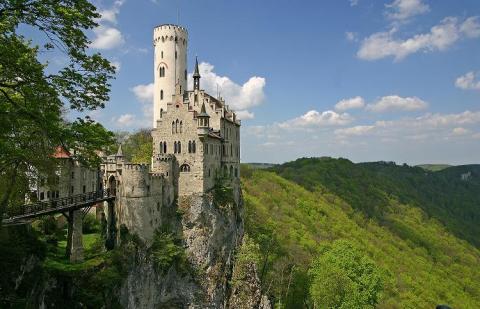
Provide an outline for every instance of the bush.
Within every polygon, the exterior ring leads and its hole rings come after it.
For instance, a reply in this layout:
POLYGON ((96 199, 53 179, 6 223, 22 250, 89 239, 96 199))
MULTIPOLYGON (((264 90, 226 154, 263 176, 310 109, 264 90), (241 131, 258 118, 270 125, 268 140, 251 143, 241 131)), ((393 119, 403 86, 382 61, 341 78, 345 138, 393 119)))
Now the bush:
POLYGON ((157 231, 155 234, 152 246, 151 247, 151 253, 156 267, 158 271, 163 272, 167 270, 172 266, 175 266, 178 271, 182 272, 186 270, 188 264, 184 248, 181 245, 180 239, 176 238, 171 234, 161 232, 157 231))
POLYGON ((89 213, 84 217, 83 222, 83 233, 88 234, 100 232, 101 228, 101 226, 100 221, 96 219, 95 215, 89 213))

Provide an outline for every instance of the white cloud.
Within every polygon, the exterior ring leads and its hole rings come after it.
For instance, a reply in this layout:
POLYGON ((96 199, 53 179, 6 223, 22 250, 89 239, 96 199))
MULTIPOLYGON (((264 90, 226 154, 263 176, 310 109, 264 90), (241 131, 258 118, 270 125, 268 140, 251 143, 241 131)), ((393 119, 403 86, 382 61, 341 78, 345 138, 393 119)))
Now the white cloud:
POLYGON ((240 111, 236 111, 236 115, 237 115, 239 119, 243 120, 252 119, 254 118, 254 113, 252 113, 247 110, 238 110, 240 111))
POLYGON ((471 132, 471 131, 462 127, 457 127, 452 130, 452 134, 455 135, 459 136, 461 135, 465 135, 471 132))
POLYGON ((416 97, 402 97, 395 95, 391 95, 389 96, 385 96, 381 98, 377 101, 371 104, 367 104, 367 110, 375 112, 400 111, 414 111, 426 109, 429 105, 424 101, 416 97))
POLYGON ((99 10, 99 14, 102 16, 96 21, 100 23, 105 22, 109 22, 113 24, 117 24, 117 15, 118 15, 120 11, 120 7, 122 6, 125 1, 123 0, 118 0, 114 2, 112 7, 108 9, 99 10))
POLYGON ((154 89, 154 85, 155 84, 152 83, 148 84, 140 84, 136 86, 134 86, 131 90, 139 101, 143 103, 152 103, 153 105, 154 89))
POLYGON ((355 42, 358 41, 358 37, 357 33, 353 32, 345 32, 345 36, 347 40, 351 42, 355 42))
POLYGON ((123 114, 116 119, 116 123, 121 126, 130 126, 135 123, 135 119, 136 119, 135 115, 129 114, 123 114))
POLYGON ((462 76, 458 77, 455 82, 455 86, 461 89, 468 90, 480 90, 480 81, 476 79, 476 74, 472 71, 471 71, 462 76))
POLYGON ((90 47, 97 49, 112 49, 122 45, 125 43, 122 33, 116 28, 102 25, 100 25, 93 30, 95 35, 95 37, 90 45, 90 47))
POLYGON ((363 40, 356 56, 364 60, 376 60, 392 56, 397 62, 411 54, 422 51, 424 52, 441 51, 445 50, 462 38, 475 38, 480 36, 479 24, 477 17, 471 17, 460 23, 456 17, 447 17, 439 24, 431 28, 428 33, 414 35, 413 37, 405 39, 398 39, 394 37, 398 30, 395 26, 389 32, 379 32, 371 35, 363 40))
POLYGON ((292 129, 313 127, 326 126, 333 126, 344 125, 349 123, 353 120, 349 114, 345 113, 340 114, 333 111, 329 111, 319 112, 315 110, 312 110, 299 117, 292 119, 286 121, 278 124, 279 127, 285 129, 292 129))
POLYGON ((370 125, 360 125, 356 126, 347 128, 337 129, 333 132, 337 135, 342 136, 359 136, 364 135, 372 131, 375 127, 376 126, 370 125))
POLYGON ((123 4, 125 0, 115 0, 111 8, 107 9, 100 10, 99 12, 101 16, 97 21, 99 24, 98 28, 93 29, 95 36, 90 45, 90 47, 97 49, 112 49, 122 45, 126 42, 120 30, 110 25, 106 25, 109 23, 115 25, 117 24, 117 16, 120 12, 120 8, 123 4))
POLYGON ((340 101, 335 104, 335 109, 338 111, 345 111, 351 109, 356 109, 363 108, 365 105, 364 99, 362 97, 358 96, 357 97, 346 99, 340 101))
POLYGON ((473 17, 470 17, 466 19, 464 23, 461 25, 460 30, 463 33, 468 37, 471 38, 475 38, 480 37, 480 24, 478 15, 473 17))
POLYGON ((359 0, 350 0, 350 6, 357 6, 359 2, 359 0))
MULTIPOLYGON (((217 75, 214 71, 214 67, 211 63, 203 62, 199 64, 199 69, 201 77, 201 88, 205 90, 212 95, 216 95, 217 91, 217 86, 220 94, 231 108, 236 111, 242 111, 243 116, 252 116, 254 115, 247 110, 263 103, 265 98, 264 87, 265 89, 266 82, 265 78, 254 76, 242 85, 240 85, 232 81, 229 77, 217 75)), ((189 88, 192 88, 191 82, 192 78, 190 73, 189 78, 189 88)))
POLYGON ((387 8, 387 12, 386 14, 389 19, 399 21, 404 21, 416 15, 424 14, 429 11, 429 6, 421 0, 396 0, 391 3, 385 5, 387 8))

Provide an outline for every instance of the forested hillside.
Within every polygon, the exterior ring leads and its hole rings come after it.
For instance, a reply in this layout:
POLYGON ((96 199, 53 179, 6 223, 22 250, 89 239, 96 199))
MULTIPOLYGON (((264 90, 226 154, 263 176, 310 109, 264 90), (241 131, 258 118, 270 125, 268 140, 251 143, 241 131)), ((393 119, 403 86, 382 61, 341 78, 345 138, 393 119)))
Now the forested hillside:
POLYGON ((246 209, 246 231, 260 249, 259 272, 265 291, 274 297, 277 304, 287 308, 313 307, 314 303, 318 305, 342 304, 349 308, 352 304, 384 308, 433 308, 439 304, 447 304, 455 308, 478 308, 480 304, 480 260, 478 223, 480 212, 480 166, 451 167, 438 172, 429 172, 417 167, 401 166, 386 162, 356 164, 344 159, 321 158, 317 159, 302 159, 275 167, 269 170, 255 170, 245 166, 241 173, 246 209), (365 290, 379 298, 365 296, 365 290))

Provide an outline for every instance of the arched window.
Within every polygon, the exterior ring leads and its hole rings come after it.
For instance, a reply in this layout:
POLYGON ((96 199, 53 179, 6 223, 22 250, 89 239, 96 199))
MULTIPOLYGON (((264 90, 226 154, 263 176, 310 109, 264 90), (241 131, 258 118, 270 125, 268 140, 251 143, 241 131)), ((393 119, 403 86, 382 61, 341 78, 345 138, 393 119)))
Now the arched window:
POLYGON ((196 153, 196 144, 194 140, 192 143, 192 152, 195 153, 196 153))
POLYGON ((160 67, 159 70, 159 77, 165 77, 165 67, 160 67))
POLYGON ((175 125, 175 133, 178 133, 179 132, 178 128, 179 129, 178 127, 179 125, 179 121, 177 118, 175 125))
POLYGON ((161 90, 160 93, 160 100, 163 100, 163 90, 161 90))
MULTIPOLYGON (((163 51, 161 51, 161 57, 163 60, 163 51)), ((163 38, 162 39, 163 41, 163 38)))
POLYGON ((175 59, 177 59, 177 51, 175 51, 175 59))
POLYGON ((160 142, 159 148, 159 152, 162 153, 163 153, 163 142, 160 142))
POLYGON ((182 142, 178 141, 177 146, 178 150, 177 148, 179 154, 180 152, 181 154, 181 143, 182 142))
POLYGON ((175 123, 173 120, 172 125, 172 134, 176 133, 175 132, 175 123))
POLYGON ((167 153, 167 142, 164 142, 163 147, 163 153, 167 153))
POLYGON ((230 166, 230 173, 229 175, 232 179, 234 174, 233 171, 233 166, 230 166))
POLYGON ((188 143, 188 153, 191 153, 192 151, 192 145, 190 140, 188 143))
POLYGON ((223 172, 223 176, 226 177, 228 176, 228 170, 227 166, 224 166, 223 172))
POLYGON ((183 121, 180 121, 180 133, 182 133, 183 127, 183 121))
POLYGON ((185 70, 184 73, 185 80, 187 80, 187 70, 185 70))
POLYGON ((230 156, 233 156, 233 145, 232 143, 230 148, 231 152, 230 150, 230 156))
POLYGON ((160 111, 160 118, 164 117, 163 116, 163 108, 161 108, 160 111))
POLYGON ((190 166, 188 164, 184 164, 180 166, 180 171, 183 172, 190 172, 190 166))
POLYGON ((238 177, 238 168, 235 168, 235 177, 238 177))

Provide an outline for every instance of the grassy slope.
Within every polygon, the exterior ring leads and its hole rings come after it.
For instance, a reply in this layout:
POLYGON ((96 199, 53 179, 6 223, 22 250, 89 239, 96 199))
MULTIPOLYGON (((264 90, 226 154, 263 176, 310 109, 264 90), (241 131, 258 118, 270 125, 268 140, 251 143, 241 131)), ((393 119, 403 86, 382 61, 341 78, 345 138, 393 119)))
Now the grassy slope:
MULTIPOLYGON (((260 170, 244 172, 242 180, 246 207, 246 230, 260 244, 265 243, 265 239, 274 239, 275 245, 269 254, 266 274, 263 279, 265 289, 292 308, 301 308, 309 282, 305 278, 305 272, 320 243, 327 243, 339 238, 348 239, 358 245, 383 268, 390 274, 380 307, 397 308, 431 308, 440 303, 446 303, 456 308, 477 308, 480 303, 480 251, 469 243, 455 237, 436 220, 428 217, 420 208, 402 204, 390 196, 384 197, 389 209, 381 215, 388 225, 380 225, 376 219, 370 219, 361 212, 353 210, 349 204, 324 186, 317 184, 312 192, 271 172, 260 170), (296 266, 295 275, 287 294, 285 288, 288 284, 284 270, 286 264, 296 266)), ((262 251, 268 250, 266 245, 262 245, 262 251)))

